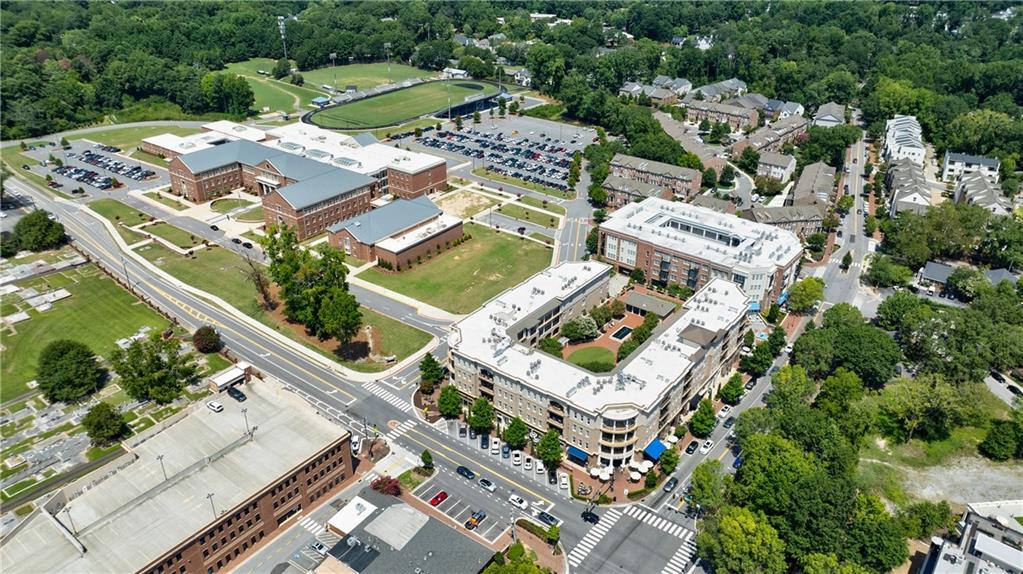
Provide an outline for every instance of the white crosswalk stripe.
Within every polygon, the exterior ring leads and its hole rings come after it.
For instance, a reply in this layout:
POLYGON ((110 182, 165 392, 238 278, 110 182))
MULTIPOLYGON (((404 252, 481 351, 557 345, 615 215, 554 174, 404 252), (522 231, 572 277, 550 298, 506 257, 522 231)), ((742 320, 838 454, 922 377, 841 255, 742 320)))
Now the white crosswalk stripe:
POLYGON ((694 541, 687 536, 684 540, 682 544, 663 569, 661 574, 682 574, 685 570, 686 565, 693 561, 696 551, 696 546, 694 541))
POLYGON ((625 508, 623 512, 631 517, 679 538, 684 538, 690 531, 684 527, 664 518, 657 516, 650 512, 636 505, 632 505, 625 508))
POLYGON ((405 412, 412 412, 412 405, 405 400, 395 395, 381 386, 375 383, 368 383, 362 386, 386 402, 405 412))
POLYGON ((411 419, 403 422, 389 432, 385 435, 388 440, 392 441, 405 434, 410 429, 416 425, 416 421, 411 419))
POLYGON ((310 517, 304 517, 298 524, 313 534, 318 533, 324 529, 323 525, 317 522, 310 517))
POLYGON ((568 559, 571 566, 578 566, 621 517, 622 513, 618 509, 612 508, 606 511, 597 525, 593 526, 569 554, 568 559))

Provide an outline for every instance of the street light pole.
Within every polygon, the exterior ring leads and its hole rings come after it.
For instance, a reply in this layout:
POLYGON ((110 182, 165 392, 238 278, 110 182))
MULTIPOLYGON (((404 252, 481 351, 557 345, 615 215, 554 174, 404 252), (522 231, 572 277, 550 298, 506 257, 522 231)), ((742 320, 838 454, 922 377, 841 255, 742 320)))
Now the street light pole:
POLYGON ((70 506, 65 506, 63 510, 67 517, 69 523, 74 534, 77 535, 77 532, 70 514, 70 506))
POLYGON ((164 456, 163 454, 159 454, 156 458, 160 463, 161 468, 164 478, 165 481, 168 480, 167 474, 165 469, 164 462, 163 463, 164 456))
POLYGON ((213 501, 214 494, 209 492, 206 496, 207 498, 210 502, 213 513, 215 520, 217 517, 217 513, 215 505, 213 501))
POLYGON ((126 281, 129 288, 130 292, 134 293, 134 291, 127 268, 125 259, 123 255, 121 257, 122 262, 122 266, 126 281))
POLYGON ((241 411, 245 420, 246 434, 250 434, 250 432, 247 420, 247 408, 242 408, 241 411))

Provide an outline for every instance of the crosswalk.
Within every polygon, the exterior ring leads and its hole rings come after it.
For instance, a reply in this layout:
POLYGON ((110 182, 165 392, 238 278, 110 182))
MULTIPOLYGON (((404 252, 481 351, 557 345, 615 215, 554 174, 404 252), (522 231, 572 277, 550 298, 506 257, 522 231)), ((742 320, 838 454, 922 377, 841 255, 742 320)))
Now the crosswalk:
POLYGON ((388 441, 393 441, 406 433, 417 424, 415 420, 410 419, 403 422, 389 432, 385 436, 388 441))
POLYGON ((324 525, 321 524, 310 517, 307 516, 300 521, 299 524, 302 527, 315 535, 319 533, 325 529, 324 525))
MULTIPOLYGON (((687 530, 687 535, 682 544, 664 568, 661 574, 683 574, 685 566, 694 560, 696 549, 695 540, 691 537, 692 532, 687 530)), ((691 567, 684 574, 689 574, 695 567, 695 562, 691 567)))
POLYGON ((405 412, 411 412, 413 407, 409 402, 395 395, 381 386, 375 383, 366 383, 363 387, 386 402, 399 409, 405 412))
POLYGON ((571 566, 576 567, 586 558, 591 551, 614 525, 623 514, 617 509, 611 508, 604 513, 599 523, 592 527, 583 538, 573 549, 569 555, 568 560, 571 566))
POLYGON ((684 539, 691 531, 680 525, 669 520, 660 517, 653 513, 643 509, 636 505, 630 505, 625 508, 624 513, 634 518, 669 534, 684 539))

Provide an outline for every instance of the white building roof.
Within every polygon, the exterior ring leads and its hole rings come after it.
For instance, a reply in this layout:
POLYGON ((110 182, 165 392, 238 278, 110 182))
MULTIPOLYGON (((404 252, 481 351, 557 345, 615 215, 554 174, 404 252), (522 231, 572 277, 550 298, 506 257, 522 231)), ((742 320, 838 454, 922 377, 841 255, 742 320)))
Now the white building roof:
POLYGON ((342 508, 328 520, 328 526, 336 532, 347 534, 351 533, 367 518, 373 514, 377 507, 361 497, 355 496, 351 501, 342 508))
POLYGON ((566 262, 540 272, 489 301, 480 309, 454 325, 449 341, 453 351, 507 376, 593 414, 620 409, 649 409, 688 371, 701 345, 687 338, 695 327, 715 333, 741 319, 746 313, 749 299, 734 283, 715 278, 688 301, 668 328, 634 353, 627 361, 610 373, 598 375, 513 340, 507 333, 509 328, 555 301, 564 301, 594 282, 610 275, 611 269, 607 264, 592 262, 566 262))
POLYGON ((452 215, 443 213, 428 224, 414 229, 404 233, 392 236, 377 243, 377 247, 393 253, 397 253, 414 245, 462 223, 461 219, 452 215))
POLYGON ((236 140, 237 138, 217 132, 202 132, 186 136, 181 136, 174 134, 166 133, 144 138, 143 142, 181 154, 185 154, 205 150, 220 144, 236 140))
POLYGON ((213 493, 212 503, 220 514, 239 505, 344 435, 344 431, 315 412, 304 400, 273 382, 265 381, 245 386, 248 400, 243 404, 232 401, 223 401, 224 411, 216 414, 200 403, 191 406, 188 416, 133 448, 137 459, 75 498, 54 518, 42 511, 32 516, 20 531, 0 545, 0 558, 5 574, 57 572, 67 573, 136 572, 215 522, 208 493, 213 493), (258 429, 248 438, 241 408, 247 408, 247 423, 258 429), (87 552, 83 553, 71 541, 72 527, 87 552), (164 479, 158 455, 162 455, 168 481, 164 479))
POLYGON ((792 232, 695 205, 669 201, 658 198, 648 198, 641 202, 630 204, 612 213, 607 221, 601 224, 602 229, 638 239, 667 249, 701 258, 721 267, 745 270, 784 267, 801 256, 802 250, 800 239, 792 232), (671 227, 672 223, 688 226, 690 231, 671 227))
POLYGON ((362 147, 353 137, 300 122, 297 122, 269 130, 269 134, 278 139, 264 143, 271 147, 367 175, 377 173, 389 167, 408 173, 416 173, 444 162, 442 158, 424 153, 406 150, 378 143, 373 143, 362 147))
POLYGON ((254 142, 263 142, 267 137, 267 132, 261 129, 244 125, 226 120, 220 120, 202 125, 203 129, 231 136, 236 139, 243 139, 254 142))

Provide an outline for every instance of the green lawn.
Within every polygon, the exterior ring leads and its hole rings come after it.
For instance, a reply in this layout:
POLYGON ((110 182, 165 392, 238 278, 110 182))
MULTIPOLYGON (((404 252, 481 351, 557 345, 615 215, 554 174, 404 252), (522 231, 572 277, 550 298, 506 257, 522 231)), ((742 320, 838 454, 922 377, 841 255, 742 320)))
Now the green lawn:
POLYGON ((615 356, 613 352, 608 349, 601 347, 587 347, 578 350, 569 355, 567 360, 572 363, 588 369, 594 372, 607 372, 613 369, 615 365, 615 356))
POLYGON ((548 245, 553 245, 554 241, 553 237, 551 237, 545 234, 537 232, 533 232, 528 236, 541 241, 548 245))
POLYGON ((512 218, 519 220, 533 223, 545 227, 555 229, 558 224, 558 217, 547 215, 541 212, 512 203, 509 204, 505 204, 498 208, 497 212, 512 218))
POLYGON ((247 79, 255 97, 253 108, 258 112, 262 112, 267 108, 270 112, 283 111, 290 112, 295 110, 295 98, 289 93, 281 89, 277 83, 273 83, 265 79, 258 79, 254 77, 248 77, 247 79))
POLYGON ((188 232, 162 221, 142 228, 142 231, 162 238, 181 248, 186 249, 193 247, 202 243, 201 238, 196 237, 188 232))
POLYGON ((79 268, 77 273, 78 283, 66 287, 73 296, 54 304, 53 309, 41 314, 34 311, 28 311, 32 318, 17 325, 17 335, 2 335, 2 364, 0 370, 3 380, 0 390, 0 400, 6 401, 27 391, 25 384, 36 377, 36 358, 44 346, 57 339, 78 340, 90 346, 95 353, 105 356, 115 349, 115 340, 135 334, 140 327, 147 325, 155 329, 164 329, 168 324, 166 320, 90 265, 79 268))
POLYGON ((155 191, 153 192, 148 192, 144 193, 145 196, 155 200, 173 209, 180 211, 189 208, 187 206, 176 199, 172 196, 155 191))
POLYGON ((301 72, 307 85, 318 87, 324 84, 336 87, 343 92, 348 85, 354 85, 360 90, 366 89, 389 83, 394 83, 413 78, 424 78, 437 76, 437 72, 424 70, 409 66, 392 62, 389 66, 385 63, 355 64, 337 66, 336 69, 329 66, 301 72))
POLYGON ((149 216, 127 205, 112 199, 98 199, 87 204, 90 208, 112 222, 123 239, 130 244, 140 241, 144 236, 119 224, 122 223, 130 227, 150 220, 149 216))
POLYGON ((313 122, 329 128, 355 129, 385 125, 405 121, 446 108, 449 102, 453 105, 461 102, 468 96, 479 94, 496 94, 497 86, 466 80, 451 80, 423 84, 373 97, 318 112, 313 116, 313 122))
POLYGON ((555 203, 530 196, 523 195, 518 201, 526 205, 563 215, 566 213, 565 208, 555 203))
POLYGON ((233 364, 228 360, 218 353, 209 353, 204 355, 207 362, 207 372, 210 374, 214 374, 230 367, 233 364))
POLYGON ((140 140, 157 135, 167 133, 183 136, 198 133, 200 129, 172 126, 147 126, 143 127, 118 128, 85 134, 83 138, 95 142, 118 147, 125 151, 131 150, 140 145, 140 140))
POLYGON ((376 268, 371 268, 359 274, 360 278, 455 313, 469 313, 505 289, 521 282, 550 264, 551 252, 549 248, 517 238, 507 233, 500 234, 481 225, 465 224, 465 231, 472 239, 410 269, 399 273, 386 273, 376 268))
POLYGON ((257 205, 251 209, 236 216, 235 219, 242 222, 260 222, 264 221, 263 205, 257 205))
POLYGON ((562 199, 571 199, 576 195, 570 191, 566 193, 559 190, 502 174, 479 167, 472 170, 473 174, 487 179, 493 181, 500 182, 541 193, 545 195, 562 199))
POLYGON ((327 95, 325 91, 318 90, 306 77, 306 87, 293 86, 285 80, 276 80, 269 76, 260 75, 257 70, 272 71, 276 61, 266 58, 256 58, 229 64, 226 70, 246 77, 253 90, 255 98, 254 108, 258 111, 265 107, 269 107, 271 111, 293 111, 295 107, 295 97, 299 98, 301 107, 310 107, 312 98, 327 95))
POLYGON ((134 150, 128 154, 133 158, 140 161, 147 162, 154 165, 162 167, 166 167, 168 163, 166 159, 151 153, 140 150, 134 150))
MULTIPOLYGON (((211 209, 218 213, 227 213, 235 209, 252 204, 252 202, 247 200, 232 198, 225 198, 223 199, 218 199, 211 204, 211 209)), ((261 216, 259 220, 263 220, 261 216)))
MULTIPOLYGON (((165 271, 182 281, 221 298, 244 313, 288 336, 299 340, 289 328, 274 321, 258 304, 256 291, 245 275, 246 263, 238 254, 216 247, 196 251, 192 260, 158 245, 152 244, 140 247, 137 251, 148 260, 153 261, 165 271)), ((363 324, 377 327, 381 335, 381 348, 376 353, 383 355, 395 355, 399 361, 428 343, 430 337, 427 333, 384 316, 366 308, 362 308, 363 324)), ((357 370, 368 371, 379 371, 391 366, 382 364, 364 364, 347 360, 338 360, 341 364, 357 370)), ((337 356, 316 347, 310 347, 337 360, 337 356)))
POLYGON ((273 70, 276 60, 269 58, 252 58, 239 62, 231 63, 226 66, 227 71, 237 74, 249 76, 262 77, 269 77, 259 75, 257 70, 262 70, 269 73, 273 70))

